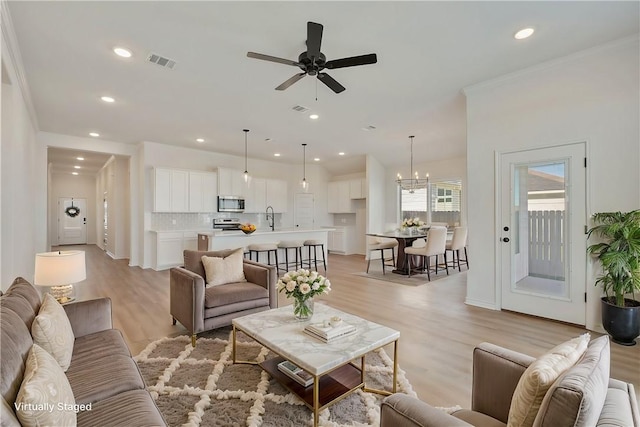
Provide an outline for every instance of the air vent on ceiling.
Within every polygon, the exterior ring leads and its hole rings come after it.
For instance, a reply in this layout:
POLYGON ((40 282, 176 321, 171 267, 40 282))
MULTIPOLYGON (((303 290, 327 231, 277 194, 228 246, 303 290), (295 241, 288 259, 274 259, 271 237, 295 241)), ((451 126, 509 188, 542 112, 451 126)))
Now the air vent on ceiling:
POLYGON ((376 129, 376 126, 370 125, 367 126, 362 128, 363 130, 367 131, 371 131, 376 129))
POLYGON ((303 113, 309 111, 309 108, 303 106, 297 105, 296 105, 292 107, 293 110, 298 112, 303 113))
POLYGON ((176 64, 176 62, 175 61, 165 57, 163 57, 157 54, 152 53, 148 56, 147 60, 150 62, 166 68, 173 69, 176 64))

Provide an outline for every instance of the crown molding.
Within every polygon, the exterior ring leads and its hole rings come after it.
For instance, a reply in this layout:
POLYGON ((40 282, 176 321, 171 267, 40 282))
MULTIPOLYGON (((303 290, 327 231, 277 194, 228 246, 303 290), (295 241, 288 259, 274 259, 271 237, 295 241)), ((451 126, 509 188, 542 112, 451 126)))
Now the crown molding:
POLYGON ((575 60, 603 52, 620 48, 637 43, 640 39, 640 34, 635 34, 630 36, 580 51, 555 59, 551 60, 489 80, 471 85, 463 88, 462 93, 466 96, 480 90, 499 86, 510 81, 546 70, 575 60))
POLYGON ((0 0, 0 25, 2 32, 2 51, 1 53, 3 62, 8 65, 7 72, 12 72, 22 95, 27 110, 34 128, 38 131, 39 127, 36 113, 26 77, 20 52, 18 46, 17 39, 10 13, 7 0, 0 0))

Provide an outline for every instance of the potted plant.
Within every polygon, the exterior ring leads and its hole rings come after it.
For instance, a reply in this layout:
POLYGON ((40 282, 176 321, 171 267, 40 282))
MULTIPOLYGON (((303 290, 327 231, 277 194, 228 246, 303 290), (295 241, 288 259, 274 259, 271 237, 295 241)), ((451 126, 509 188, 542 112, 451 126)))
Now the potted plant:
POLYGON ((625 345, 635 345, 635 338, 640 335, 640 303, 636 298, 636 292, 640 291, 640 209, 629 212, 604 212, 594 214, 592 218, 595 225, 588 231, 588 237, 594 234, 602 240, 587 247, 588 253, 595 255, 602 265, 602 274, 597 279, 595 284, 601 286, 605 295, 602 299, 602 317, 603 327, 611 336, 613 341, 625 345))

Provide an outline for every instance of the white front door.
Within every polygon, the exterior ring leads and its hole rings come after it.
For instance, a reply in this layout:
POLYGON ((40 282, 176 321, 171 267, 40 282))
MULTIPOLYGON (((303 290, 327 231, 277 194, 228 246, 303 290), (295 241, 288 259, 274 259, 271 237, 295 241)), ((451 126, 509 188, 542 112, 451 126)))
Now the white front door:
POLYGON ((86 199, 72 198, 59 198, 58 205, 58 245, 87 244, 87 239, 86 222, 87 216, 86 199))
POLYGON ((586 265, 586 194, 585 143, 579 143, 546 148, 500 154, 498 174, 500 178, 500 204, 497 252, 500 256, 501 280, 501 307, 505 309, 581 325, 585 325, 586 265))
POLYGON ((294 197, 294 223, 296 228, 305 229, 312 229, 314 225, 314 196, 310 193, 296 193, 294 197))

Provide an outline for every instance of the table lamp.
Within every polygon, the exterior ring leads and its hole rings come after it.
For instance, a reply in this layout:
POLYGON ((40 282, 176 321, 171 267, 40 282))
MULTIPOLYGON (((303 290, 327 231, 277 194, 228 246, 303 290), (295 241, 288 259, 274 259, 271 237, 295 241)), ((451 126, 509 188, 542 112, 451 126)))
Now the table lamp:
POLYGON ((61 304, 75 300, 73 284, 86 279, 85 255, 85 251, 54 251, 56 252, 37 253, 35 261, 35 275, 34 284, 41 286, 46 286, 50 287, 50 294, 61 304))

